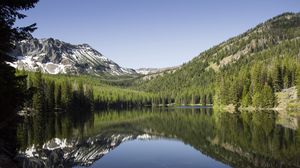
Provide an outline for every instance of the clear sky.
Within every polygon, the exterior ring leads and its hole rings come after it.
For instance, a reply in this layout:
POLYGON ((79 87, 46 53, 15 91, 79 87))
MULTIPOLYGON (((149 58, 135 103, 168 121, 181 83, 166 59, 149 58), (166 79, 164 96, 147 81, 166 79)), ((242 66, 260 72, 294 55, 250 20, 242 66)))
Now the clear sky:
POLYGON ((239 34, 260 23, 268 19, 284 12, 300 12, 300 0, 40 0, 36 7, 26 12, 28 18, 17 22, 17 25, 25 25, 36 21, 38 28, 32 35, 37 38, 47 38, 51 37, 75 44, 87 43, 107 57, 122 66, 133 68, 148 67, 165 67, 179 65, 190 60, 201 52, 229 38, 239 34))

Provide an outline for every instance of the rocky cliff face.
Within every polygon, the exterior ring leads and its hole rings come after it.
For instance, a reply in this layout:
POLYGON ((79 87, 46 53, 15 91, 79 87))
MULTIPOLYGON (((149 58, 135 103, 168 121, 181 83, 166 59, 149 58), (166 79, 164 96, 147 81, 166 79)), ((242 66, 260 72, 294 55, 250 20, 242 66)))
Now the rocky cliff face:
POLYGON ((121 67, 117 64, 104 56, 99 52, 87 44, 75 45, 64 42, 53 38, 43 39, 30 38, 17 43, 15 49, 10 55, 18 59, 14 62, 10 64, 14 67, 31 71, 36 71, 39 67, 44 73, 55 74, 63 73, 74 74, 98 74, 105 73, 113 75, 132 75, 137 74, 135 70, 121 67))

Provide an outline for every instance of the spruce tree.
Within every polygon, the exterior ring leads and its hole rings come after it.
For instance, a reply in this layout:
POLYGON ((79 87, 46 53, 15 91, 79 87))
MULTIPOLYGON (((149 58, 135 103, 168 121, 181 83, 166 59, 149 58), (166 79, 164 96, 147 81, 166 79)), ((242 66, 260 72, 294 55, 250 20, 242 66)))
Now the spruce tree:
POLYGON ((14 47, 15 42, 28 37, 30 32, 32 32, 35 28, 35 24, 25 27, 14 27, 15 21, 18 19, 22 19, 27 16, 18 11, 27 10, 34 7, 38 0, 14 1, 8 0, 0 1, 0 104, 1 108, 0 119, 0 123, 13 118, 19 106, 23 104, 25 94, 24 91, 24 85, 25 77, 17 77, 15 74, 15 69, 9 66, 6 62, 9 61, 13 61, 13 58, 9 56, 9 52, 10 53, 14 47))
POLYGON ((242 104, 241 102, 242 107, 249 107, 247 106, 251 105, 249 92, 247 86, 244 86, 242 94, 242 104))
POLYGON ((297 69, 296 77, 297 75, 296 82, 297 94, 298 100, 300 97, 300 68, 297 69))
POLYGON ((47 111, 53 113, 53 111, 55 107, 55 83, 54 81, 50 81, 48 82, 47 83, 47 90, 46 95, 48 107, 47 111))
POLYGON ((252 99, 252 105, 257 108, 262 106, 262 97, 263 97, 260 92, 255 92, 252 99))
MULTIPOLYGON (((0 105, 1 109, 0 116, 0 139, 3 144, 0 150, 0 155, 4 153, 13 159, 16 152, 16 125, 17 121, 16 116, 17 111, 23 104, 25 99, 26 93, 26 81, 25 76, 16 76, 15 69, 7 64, 8 61, 13 61, 12 57, 9 56, 9 53, 13 50, 15 42, 25 38, 35 29, 35 25, 31 25, 26 27, 14 27, 15 21, 23 18, 27 16, 18 12, 22 10, 27 10, 34 7, 38 0, 18 0, 20 1, 12 0, 1 0, 0 3, 0 105)), ((6 163, 2 159, 2 164, 5 165, 6 163)))
POLYGON ((62 95, 61 84, 58 84, 56 91, 55 102, 56 109, 62 108, 61 107, 62 100, 60 99, 62 99, 62 95))
POLYGON ((262 92, 262 105, 260 106, 265 107, 266 107, 270 108, 275 106, 276 102, 276 98, 274 92, 273 92, 271 87, 266 84, 265 84, 263 89, 262 92))
POLYGON ((33 107, 35 114, 35 127, 34 125, 35 131, 34 129, 35 135, 36 143, 41 145, 45 137, 44 136, 46 125, 46 106, 45 91, 44 87, 45 85, 44 80, 43 80, 41 71, 39 70, 40 71, 36 72, 33 80, 34 87, 36 88, 36 91, 33 96, 33 107))

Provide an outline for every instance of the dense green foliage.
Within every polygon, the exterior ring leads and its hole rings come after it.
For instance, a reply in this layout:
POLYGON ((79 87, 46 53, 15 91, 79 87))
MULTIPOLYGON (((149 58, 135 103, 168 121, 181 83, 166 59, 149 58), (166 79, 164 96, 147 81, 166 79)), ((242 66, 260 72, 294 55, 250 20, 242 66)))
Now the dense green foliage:
POLYGON ((22 19, 27 16, 18 11, 30 9, 34 7, 38 0, 29 0, 27 1, 1 1, 0 4, 0 66, 0 105, 2 108, 0 115, 0 123, 12 118, 15 116, 17 110, 20 106, 25 96, 24 83, 24 77, 18 76, 20 77, 15 76, 15 69, 9 66, 6 62, 12 60, 12 57, 9 56, 9 52, 11 52, 14 47, 15 40, 20 40, 26 38, 35 28, 35 24, 25 27, 14 27, 14 24, 17 19, 22 19))
POLYGON ((35 111, 47 110, 48 111, 58 110, 69 111, 77 110, 84 111, 84 110, 89 111, 94 108, 96 109, 117 108, 123 108, 143 106, 151 106, 156 99, 155 94, 152 94, 114 86, 102 82, 102 80, 88 76, 79 76, 57 75, 42 74, 41 72, 32 73, 32 72, 18 71, 18 74, 27 76, 27 86, 33 93, 32 100, 29 100, 25 103, 27 107, 31 107, 35 111))
POLYGON ((15 41, 25 39, 35 28, 35 24, 25 27, 14 27, 16 20, 25 18, 27 16, 20 12, 34 7, 38 0, 29 0, 23 1, 9 0, 5 0, 0 2, 0 104, 1 108, 0 117, 0 147, 1 167, 14 167, 10 160, 12 160, 16 153, 16 125, 17 119, 16 115, 22 104, 27 95, 25 87, 25 77, 15 75, 15 69, 9 66, 6 62, 13 59, 9 56, 9 52, 13 50, 15 41))
POLYGON ((300 14, 285 13, 253 28, 241 35, 233 38, 200 54, 200 55, 178 69, 175 72, 159 76, 151 80, 136 82, 140 84, 135 87, 141 90, 158 93, 165 96, 165 99, 172 103, 195 104, 199 103, 204 105, 213 103, 217 105, 225 105, 232 104, 246 107, 250 106, 259 107, 274 107, 277 103, 275 93, 296 85, 298 78, 298 74, 300 62, 300 52, 299 48, 300 44, 300 14))
MULTIPOLYGON (((68 111, 79 110, 83 109, 87 111, 91 110, 94 98, 93 93, 93 89, 88 85, 81 82, 76 82, 74 83, 66 79, 54 80, 46 77, 39 71, 35 73, 31 73, 27 74, 27 87, 31 89, 33 93, 32 99, 28 99, 26 103, 26 107, 31 107, 34 113, 59 111, 60 110, 68 111)), ((25 73, 24 71, 19 73, 25 73)))
POLYGON ((246 57, 239 59, 236 63, 224 68, 217 78, 216 85, 216 98, 215 100, 221 104, 234 104, 241 105, 245 107, 249 106, 260 107, 274 107, 276 104, 275 92, 279 92, 283 89, 289 88, 296 85, 296 80, 298 77, 297 73, 300 69, 299 50, 300 40, 285 41, 276 46, 255 54, 251 54, 251 60, 246 57))

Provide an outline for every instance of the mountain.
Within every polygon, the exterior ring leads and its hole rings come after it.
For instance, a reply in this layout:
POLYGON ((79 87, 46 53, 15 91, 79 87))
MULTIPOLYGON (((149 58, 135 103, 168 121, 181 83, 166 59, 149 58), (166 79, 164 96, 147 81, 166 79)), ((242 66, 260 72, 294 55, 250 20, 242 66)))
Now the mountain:
POLYGON ((136 69, 136 73, 137 72, 141 74, 146 75, 158 72, 159 70, 159 68, 138 68, 140 69, 136 69))
POLYGON ((292 87, 296 85, 300 68, 300 13, 284 13, 256 26, 242 34, 232 38, 203 52, 174 72, 145 81, 139 82, 137 88, 141 90, 157 93, 164 96, 161 101, 164 103, 197 104, 221 104, 226 105, 231 104, 239 106, 271 107, 276 105, 276 94, 284 89, 292 87), (269 98, 270 102, 262 101, 269 98))
POLYGON ((39 67, 44 73, 55 74, 64 73, 73 74, 93 74, 98 75, 103 73, 117 76, 124 75, 137 75, 135 70, 127 68, 123 68, 116 63, 102 55, 102 54, 87 44, 75 45, 51 38, 43 39, 30 38, 30 39, 21 41, 16 43, 16 48, 10 55, 18 59, 14 62, 10 64, 14 67, 31 71, 36 71, 39 67))
POLYGON ((174 71, 179 68, 181 67, 179 66, 173 66, 175 67, 160 68, 140 68, 135 70, 137 73, 145 75, 154 74, 160 73, 168 71, 173 71, 174 69, 174 71))
POLYGON ((159 68, 142 68, 136 69, 136 72, 142 75, 141 78, 141 79, 146 80, 153 79, 157 77, 160 77, 166 74, 173 73, 177 70, 180 69, 181 66, 173 66, 175 67, 159 68))

